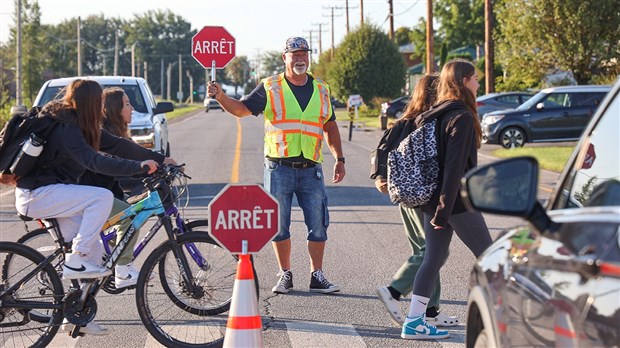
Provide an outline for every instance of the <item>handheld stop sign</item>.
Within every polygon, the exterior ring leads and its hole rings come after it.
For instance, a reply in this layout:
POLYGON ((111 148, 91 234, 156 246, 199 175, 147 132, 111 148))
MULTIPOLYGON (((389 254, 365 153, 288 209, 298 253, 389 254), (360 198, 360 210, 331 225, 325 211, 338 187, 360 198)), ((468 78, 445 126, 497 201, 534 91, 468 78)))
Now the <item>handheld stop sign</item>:
POLYGON ((216 76, 216 69, 222 69, 235 57, 236 47, 236 43, 235 39, 224 27, 218 26, 204 26, 197 34, 192 37, 192 55, 196 61, 200 63, 205 69, 211 68, 211 80, 215 82, 216 76))

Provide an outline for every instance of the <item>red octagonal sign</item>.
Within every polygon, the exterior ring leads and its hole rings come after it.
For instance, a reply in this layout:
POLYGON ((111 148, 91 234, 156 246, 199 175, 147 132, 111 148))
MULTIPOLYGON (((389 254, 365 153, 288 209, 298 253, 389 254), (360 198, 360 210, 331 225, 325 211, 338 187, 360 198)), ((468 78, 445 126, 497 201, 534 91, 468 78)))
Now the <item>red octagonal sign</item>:
POLYGON ((212 68, 212 62, 215 61, 216 68, 223 69, 235 56, 235 39, 224 27, 218 26, 204 26, 192 39, 192 56, 205 68, 212 68))
POLYGON ((248 253, 256 253, 275 237, 279 230, 279 204, 261 185, 233 185, 229 184, 209 203, 209 233, 221 246, 233 253, 242 254, 242 241, 246 240, 248 244, 248 253))

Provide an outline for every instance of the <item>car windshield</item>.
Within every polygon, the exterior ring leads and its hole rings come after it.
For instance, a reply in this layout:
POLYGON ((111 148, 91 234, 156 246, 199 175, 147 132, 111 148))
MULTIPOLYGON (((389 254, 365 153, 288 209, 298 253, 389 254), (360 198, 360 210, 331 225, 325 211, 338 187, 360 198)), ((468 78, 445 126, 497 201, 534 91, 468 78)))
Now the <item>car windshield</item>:
POLYGON ((535 95, 522 104, 516 108, 516 110, 525 111, 530 109, 534 106, 548 94, 546 93, 540 92, 535 95))
MULTIPOLYGON (((145 113, 148 111, 145 103, 144 98, 140 90, 138 85, 102 85, 103 88, 110 87, 119 87, 123 88, 136 112, 145 113)), ((64 86, 55 86, 46 88, 38 106, 42 106, 52 100, 62 98, 64 95, 64 86)))

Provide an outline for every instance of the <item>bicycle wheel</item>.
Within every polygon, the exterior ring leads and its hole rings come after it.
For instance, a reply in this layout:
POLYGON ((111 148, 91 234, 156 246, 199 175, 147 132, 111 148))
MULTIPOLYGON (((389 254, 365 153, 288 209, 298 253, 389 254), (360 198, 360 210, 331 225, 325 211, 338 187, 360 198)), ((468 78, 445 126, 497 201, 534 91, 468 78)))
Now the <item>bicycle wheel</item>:
POLYGON ((48 264, 39 272, 27 279, 25 277, 40 264, 44 261, 44 257, 32 248, 14 242, 0 242, 0 262, 2 269, 2 278, 0 282, 0 345, 4 347, 44 347, 49 344, 58 330, 63 318, 62 307, 62 301, 64 294, 63 285, 56 271, 52 265, 48 264), (13 292, 6 291, 15 283, 21 283, 13 292), (46 308, 44 307, 57 306, 54 308, 46 308), (26 305, 32 308, 22 308, 26 305))
MULTIPOLYGON (((195 220, 187 223, 186 226, 189 232, 193 232, 204 233, 208 235, 208 227, 209 225, 208 220, 195 220)), ((253 256, 251 256, 254 278, 255 287, 256 291, 257 299, 259 298, 259 286, 258 277, 254 265, 253 260, 253 256)), ((238 259, 238 256, 233 254, 232 256, 237 263, 238 259)), ((222 249, 226 255, 231 255, 227 251, 222 249)), ((222 312, 228 310, 228 305, 222 312)), ((215 240, 212 241, 219 246, 215 240)), ((222 265, 222 267, 227 266, 227 262, 226 265, 222 265)), ((214 256, 219 257, 219 254, 214 256)), ((230 291, 231 295, 232 295, 232 290, 230 291)), ((235 273, 236 271, 236 265, 235 267, 235 273)), ((227 267, 222 269, 228 269, 227 267)), ((214 314, 219 314, 218 312, 214 314)), ((219 258, 216 260, 220 260, 219 258)))
POLYGON ((183 281, 180 271, 169 242, 164 242, 151 253, 142 266, 136 289, 136 301, 140 318, 151 335, 163 345, 180 347, 212 346, 221 344, 224 336, 227 316, 220 314, 229 309, 236 272, 236 258, 221 248, 206 233, 192 232, 179 236, 178 244, 186 257, 195 283, 199 291, 190 294, 183 281), (200 267, 188 249, 197 251, 202 258, 200 267))

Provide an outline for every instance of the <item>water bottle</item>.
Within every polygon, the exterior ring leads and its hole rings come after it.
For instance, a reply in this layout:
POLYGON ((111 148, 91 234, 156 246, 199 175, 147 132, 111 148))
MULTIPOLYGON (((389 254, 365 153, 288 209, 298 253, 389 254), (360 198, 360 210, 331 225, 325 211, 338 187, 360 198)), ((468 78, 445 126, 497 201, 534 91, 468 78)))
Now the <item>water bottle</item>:
POLYGON ((41 137, 36 134, 32 133, 27 141, 23 145, 21 150, 15 159, 10 168, 11 173, 19 177, 21 177, 29 173, 36 165, 37 160, 43 149, 43 145, 45 141, 41 137))

